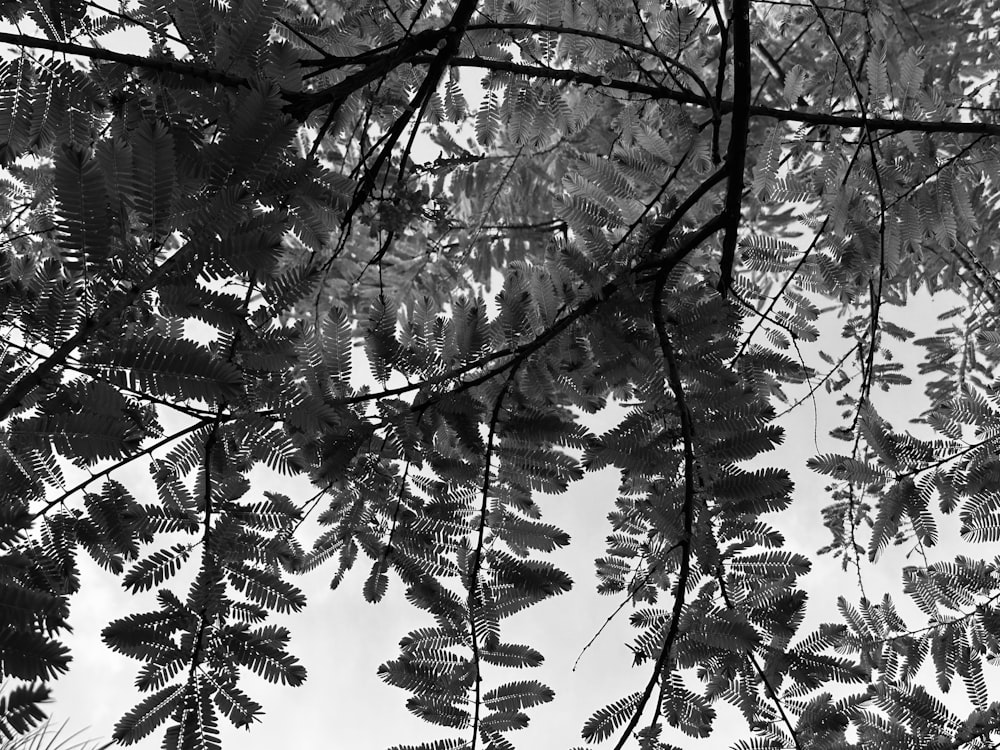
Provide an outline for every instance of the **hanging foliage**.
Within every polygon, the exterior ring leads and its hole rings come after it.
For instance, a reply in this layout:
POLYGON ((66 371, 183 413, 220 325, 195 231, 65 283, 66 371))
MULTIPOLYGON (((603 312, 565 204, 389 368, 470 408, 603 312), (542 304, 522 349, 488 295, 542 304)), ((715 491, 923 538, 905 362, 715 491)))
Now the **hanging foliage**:
POLYGON ((510 749, 537 708, 559 698, 542 680, 542 652, 508 639, 508 618, 575 585, 547 556, 571 543, 567 532, 544 519, 545 494, 569 492, 588 471, 618 469, 620 492, 605 508, 611 531, 597 561, 598 591, 632 602, 639 684, 574 730, 587 742, 663 750, 711 736, 723 703, 747 719, 738 748, 992 748, 1000 732, 1000 704, 987 676, 1000 655, 1000 521, 1000 403, 997 399, 1000 149, 996 3, 966 0, 897 3, 544 0, 267 0, 122 2, 119 12, 76 0, 0 3, 0 15, 20 31, 0 33, 0 362, 0 734, 10 740, 39 726, 51 683, 71 665, 63 638, 84 552, 136 595, 135 610, 117 614, 101 633, 110 650, 138 661, 138 699, 112 731, 122 745, 160 733, 164 749, 219 749, 219 718, 246 728, 265 712, 242 681, 250 673, 292 688, 307 680, 290 631, 273 620, 307 607, 294 576, 322 567, 336 586, 356 563, 368 570, 361 595, 376 603, 395 585, 434 622, 410 632, 377 674, 408 694, 407 709, 443 733, 417 750, 510 749), (839 395, 841 450, 817 454, 808 467, 828 479, 826 553, 856 572, 860 590, 839 598, 839 622, 803 627, 812 557, 787 549, 773 519, 801 501, 786 467, 767 466, 788 415, 822 388, 839 395), (912 381, 893 353, 904 345, 922 348, 920 430, 902 429, 881 393, 912 381), (888 314, 918 292, 951 295, 938 330, 917 337, 888 314), (863 579, 895 544, 911 551, 899 596, 868 600, 863 579), (315 498, 290 497, 247 478, 257 466, 313 482, 315 498), (99 41, 112 31, 138 32, 149 47, 128 52, 99 41), (950 515, 967 549, 949 556, 935 546, 950 515), (580 416, 624 405, 601 435, 584 428, 580 416), (939 697, 961 682, 975 710, 963 716, 939 697), (125 465, 149 467, 142 493, 118 474, 125 465))

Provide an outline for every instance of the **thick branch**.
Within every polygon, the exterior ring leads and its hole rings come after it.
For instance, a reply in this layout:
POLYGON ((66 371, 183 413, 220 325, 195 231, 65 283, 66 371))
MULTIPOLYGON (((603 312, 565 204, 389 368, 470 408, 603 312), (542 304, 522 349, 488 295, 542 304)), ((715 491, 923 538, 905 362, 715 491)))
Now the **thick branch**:
MULTIPOLYGON (((438 43, 439 49, 434 61, 429 65, 423 81, 418 90, 402 113, 395 121, 386 135, 386 141, 371 167, 366 170, 365 176, 355 193, 351 203, 341 222, 341 228, 349 227, 353 216, 370 194, 383 164, 390 159, 394 147, 408 124, 413 113, 419 112, 413 131, 415 135, 420 120, 447 67, 449 59, 458 53, 465 30, 478 4, 478 0, 461 0, 446 29, 441 30, 444 34, 438 43)), ((407 145, 399 166, 399 180, 403 179, 409 149, 407 145)), ((406 61, 389 55, 389 63, 394 67, 406 61)))
MULTIPOLYGON (((661 252, 665 247, 677 225, 687 213, 693 207, 717 184, 726 176, 726 168, 723 166, 713 172, 696 188, 674 212, 668 220, 654 233, 649 242, 649 250, 655 254, 661 252)), ((712 225, 716 222, 722 221, 720 216, 709 222, 706 226, 712 225)), ((654 259, 648 262, 653 265, 658 266, 660 262, 654 259)), ((637 270, 644 270, 645 265, 640 265, 637 270)))
POLYGON ((0 42, 22 47, 41 49, 93 59, 124 64, 134 68, 163 71, 204 80, 213 83, 231 87, 250 86, 247 79, 195 64, 164 58, 154 58, 138 55, 120 53, 108 50, 66 42, 62 42, 20 34, 0 32, 0 42))
POLYGON ((717 63, 717 71, 715 91, 715 100, 716 104, 712 119, 712 160, 715 165, 721 163, 719 142, 721 126, 721 113, 719 109, 719 104, 722 100, 722 94, 724 89, 729 41, 729 29, 723 19, 716 0, 712 0, 711 6, 716 18, 719 37, 719 53, 717 63))
MULTIPOLYGON (((451 58, 455 56, 460 48, 461 40, 478 4, 478 0, 461 0, 447 27, 428 30, 406 37, 397 45, 369 62, 359 71, 330 87, 315 92, 299 93, 287 92, 284 97, 290 102, 284 110, 300 121, 305 121, 311 112, 328 105, 336 109, 353 93, 382 78, 399 66, 412 62, 418 54, 434 47, 439 47, 438 53, 423 61, 430 63, 431 68, 421 89, 421 94, 426 97, 430 95, 451 58)), ((406 112, 404 120, 408 120, 410 112, 406 112)))
MULTIPOLYGON (((656 99, 667 99, 679 102, 704 106, 710 109, 712 101, 707 97, 688 92, 677 91, 666 87, 616 79, 610 79, 602 76, 570 70, 545 67, 479 57, 453 57, 449 64, 455 67, 469 67, 508 72, 513 74, 550 80, 559 80, 630 93, 643 94, 656 99)), ((425 64, 431 62, 434 58, 427 55, 416 55, 411 62, 425 64)))
POLYGON ((629 49, 652 56, 676 68, 691 78, 706 97, 710 95, 706 83, 694 70, 675 58, 665 54, 656 49, 615 36, 587 29, 581 29, 547 24, 535 23, 492 22, 488 23, 469 24, 468 31, 489 30, 511 31, 518 30, 530 31, 536 33, 552 33, 596 39, 618 45, 624 49, 629 49))
POLYGON ((726 160, 728 172, 727 192, 724 212, 726 228, 722 243, 718 292, 725 297, 731 284, 742 208, 742 200, 750 111, 751 83, 749 11, 750 0, 733 0, 732 18, 729 25, 732 35, 734 73, 733 88, 734 94, 730 140, 726 160))
MULTIPOLYGON (((915 120, 903 118, 896 119, 872 117, 864 117, 860 115, 835 115, 818 112, 804 112, 796 110, 788 110, 756 105, 751 105, 749 109, 751 117, 771 117, 781 121, 799 122, 816 125, 826 125, 845 128, 860 128, 869 131, 944 133, 953 134, 978 134, 994 136, 1000 136, 1000 124, 981 122, 960 122, 945 120, 915 120)), ((725 101, 722 105, 723 111, 732 111, 732 104, 725 101)))
MULTIPOLYGON (((351 60, 336 57, 337 67, 353 64, 367 64, 363 70, 333 86, 314 92, 282 92, 287 111, 303 121, 314 110, 328 104, 342 102, 350 94, 402 64, 428 64, 438 59, 437 55, 420 54, 445 37, 448 29, 432 29, 410 37, 386 54, 373 57, 368 53, 351 60)), ((970 134, 1000 136, 1000 124, 983 122, 960 122, 945 120, 925 120, 878 118, 784 109, 751 104, 749 111, 751 117, 770 117, 783 121, 848 128, 865 128, 871 131, 970 134)), ((127 54, 19 34, 0 33, 0 42, 22 47, 44 49, 94 59, 118 62, 138 68, 170 72, 228 86, 248 86, 246 79, 190 63, 127 54)), ((472 67, 502 71, 549 80, 563 80, 699 106, 711 110, 714 102, 708 97, 657 86, 616 79, 606 86, 600 76, 484 58, 452 57, 448 64, 455 67, 472 67)), ((733 111, 735 102, 721 101, 718 107, 722 115, 733 111)), ((303 59, 300 63, 316 65, 322 61, 303 59)))
MULTIPOLYGON (((863 128, 871 131, 976 134, 1000 136, 1000 124, 981 122, 960 122, 945 120, 922 120, 863 117, 859 115, 841 115, 750 105, 749 110, 750 117, 769 117, 783 121, 848 128, 863 128)), ((451 66, 480 68, 551 80, 561 80, 629 93, 645 94, 654 99, 665 99, 711 109, 712 101, 706 97, 663 87, 616 79, 607 84, 598 76, 570 71, 483 58, 455 57, 450 62, 451 66)), ((718 107, 723 114, 734 112, 734 101, 721 101, 718 107)), ((427 64, 433 58, 419 54, 410 62, 427 64)))

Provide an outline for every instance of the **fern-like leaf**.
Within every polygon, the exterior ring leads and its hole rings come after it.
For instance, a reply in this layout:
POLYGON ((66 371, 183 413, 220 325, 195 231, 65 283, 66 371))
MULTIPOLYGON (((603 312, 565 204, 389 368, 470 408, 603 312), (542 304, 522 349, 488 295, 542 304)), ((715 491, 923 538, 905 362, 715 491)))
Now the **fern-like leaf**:
POLYGON ((158 551, 137 563, 133 567, 122 579, 122 585, 133 592, 144 591, 159 585, 168 578, 174 575, 190 554, 190 545, 184 544, 176 544, 167 549, 158 551))
POLYGON ((873 527, 868 551, 870 560, 874 561, 880 553, 896 534, 907 508, 912 502, 912 497, 915 492, 915 484, 911 478, 907 477, 895 483, 883 496, 878 503, 878 509, 873 527))
POLYGON ((219 28, 215 41, 217 67, 227 71, 237 64, 251 72, 255 69, 254 65, 271 29, 278 11, 284 7, 282 0, 243 0, 231 10, 231 18, 219 28))
POLYGON ((50 691, 48 687, 43 684, 33 684, 18 685, 4 691, 0 696, 0 733, 9 740, 24 734, 44 721, 46 717, 39 704, 49 700, 50 691))
POLYGON ((143 120, 131 134, 131 142, 133 158, 132 187, 135 208, 140 219, 148 225, 153 234, 158 236, 166 231, 170 217, 176 178, 174 144, 172 134, 162 122, 143 120))
POLYGON ((184 697, 184 687, 180 685, 173 685, 161 689, 143 699, 116 724, 113 733, 114 739, 124 744, 134 744, 148 735, 166 721, 184 697))
POLYGON ((543 663, 544 657, 541 653, 527 645, 500 643, 492 644, 480 649, 480 658, 486 663, 499 666, 519 668, 536 667, 543 663))
POLYGON ((200 675, 187 683, 181 706, 174 714, 178 722, 167 729, 162 746, 164 750, 223 750, 219 736, 215 707, 211 699, 212 689, 205 679, 200 675))
POLYGON ((345 387, 349 386, 352 368, 351 357, 352 338, 351 323, 345 311, 339 307, 331 307, 328 317, 323 329, 323 341, 325 358, 330 377, 336 382, 345 387))
POLYGON ((262 712, 262 707, 237 688, 234 682, 230 681, 221 682, 213 680, 214 692, 213 699, 216 705, 236 728, 246 727, 259 720, 259 716, 262 712))
POLYGON ((64 145, 57 154, 54 177, 57 206, 59 241, 67 267, 75 274, 88 276, 104 269, 111 254, 109 201, 104 180, 97 161, 85 152, 71 145, 64 145))
POLYGON ((565 573, 546 561, 522 560, 495 549, 488 553, 492 571, 499 581, 508 584, 532 597, 544 598, 569 591, 572 587, 572 579, 565 573))
POLYGON ((500 101, 495 91, 487 91, 482 100, 476 119, 476 136, 480 144, 484 146, 492 146, 498 141, 501 126, 500 113, 500 101))
POLYGON ((286 629, 275 626, 266 626, 259 629, 251 630, 243 626, 229 627, 222 637, 225 646, 237 663, 247 667, 268 681, 295 686, 302 684, 306 676, 306 671, 295 658, 287 653, 284 648, 289 635, 286 629))
POLYGON ((627 720, 638 705, 641 696, 641 692, 635 692, 597 711, 588 719, 583 728, 582 735, 585 739, 591 742, 600 742, 611 736, 615 729, 627 720))
POLYGON ((243 383, 242 374, 234 365, 213 355, 208 349, 186 339, 174 339, 154 335, 141 339, 130 339, 115 348, 92 354, 87 363, 111 369, 111 378, 136 390, 150 392, 157 395, 185 400, 193 398, 212 403, 222 400, 233 400, 239 397, 243 383))
POLYGON ((380 557, 373 565, 363 587, 363 594, 367 602, 376 603, 382 600, 388 588, 388 577, 386 574, 386 563, 384 559, 380 557))
POLYGON ((280 578, 277 573, 234 562, 226 565, 226 574, 233 586, 254 602, 269 609, 284 613, 285 612, 299 611, 305 606, 306 600, 300 589, 280 578))
POLYGON ((68 649, 60 642, 33 631, 18 631, 8 624, 0 626, 0 672, 26 681, 53 679, 57 674, 67 671, 71 657, 68 649))
POLYGON ((760 151, 757 162, 754 168, 752 191, 759 196, 767 192, 773 184, 778 167, 781 153, 781 146, 783 127, 782 123, 777 123, 770 128, 760 151))
POLYGON ((466 739, 458 738, 426 742, 416 745, 399 745, 395 746, 390 750, 468 750, 471 746, 466 739))
POLYGON ((526 708, 551 701, 554 696, 554 691, 538 681, 531 680, 506 683, 486 692, 482 699, 484 704, 492 711, 500 712, 526 708))
POLYGON ((117 458, 138 448, 139 440, 132 430, 132 426, 119 417, 83 411, 73 413, 65 412, 54 414, 45 414, 12 424, 10 432, 27 445, 50 445, 64 456, 83 466, 88 466, 102 459, 117 458))
POLYGON ((14 581, 0 582, 0 619, 16 631, 23 632, 29 631, 37 624, 39 615, 48 620, 59 613, 65 605, 58 597, 49 592, 33 589, 14 581))
POLYGON ((0 165, 6 166, 27 149, 30 138, 32 104, 30 83, 31 67, 30 60, 27 55, 22 55, 14 59, 5 61, 0 66, 0 165))

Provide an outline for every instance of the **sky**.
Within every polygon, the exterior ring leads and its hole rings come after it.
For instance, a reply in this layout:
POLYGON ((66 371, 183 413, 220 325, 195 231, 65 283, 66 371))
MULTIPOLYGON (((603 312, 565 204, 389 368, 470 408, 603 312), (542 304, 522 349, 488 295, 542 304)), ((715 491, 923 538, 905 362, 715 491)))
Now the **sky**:
MULTIPOLYGON (((375 674, 379 664, 396 656, 400 637, 430 620, 405 602, 399 580, 391 581, 389 594, 380 605, 368 605, 360 594, 367 567, 361 563, 334 592, 328 588, 330 572, 323 568, 296 580, 310 599, 305 612, 280 619, 292 630, 291 650, 310 671, 306 684, 300 688, 275 687, 249 674, 242 688, 265 707, 265 718, 248 732, 232 729, 222 718, 224 748, 270 750, 283 745, 306 748, 373 750, 453 735, 450 730, 425 724, 405 710, 406 693, 383 683, 375 674)), ((519 750, 546 750, 584 745, 578 731, 595 710, 645 685, 649 664, 632 670, 627 607, 614 619, 573 670, 580 652, 622 600, 617 597, 600 597, 594 593, 593 559, 602 554, 609 527, 606 518, 616 497, 618 476, 611 469, 588 475, 562 495, 542 499, 543 518, 569 532, 571 547, 553 553, 549 559, 571 575, 576 584, 571 592, 539 604, 507 620, 507 640, 532 644, 547 657, 541 670, 504 670, 503 679, 539 679, 555 689, 556 701, 532 710, 529 728, 510 735, 519 750)), ((76 655, 70 673, 54 684, 55 701, 50 708, 56 721, 69 720, 69 731, 88 728, 83 736, 108 740, 115 722, 140 699, 132 685, 140 664, 112 652, 100 641, 100 631, 111 618, 139 610, 139 603, 82 553, 83 593, 74 599, 71 621, 75 631, 67 641, 76 655)), ((840 422, 835 397, 819 391, 814 402, 806 402, 782 422, 788 430, 784 445, 761 460, 788 468, 796 484, 793 508, 770 520, 786 533, 789 547, 812 557, 817 565, 801 584, 811 595, 810 613, 801 633, 821 621, 836 620, 836 595, 857 598, 855 571, 842 572, 838 561, 815 558, 815 550, 828 541, 819 514, 826 500, 824 478, 805 470, 805 461, 817 452, 842 451, 845 444, 830 440, 826 433, 840 422)), ((907 563, 904 550, 889 550, 877 568, 866 568, 865 581, 870 599, 878 599, 883 591, 898 592, 900 568, 907 563)), ((745 736, 745 723, 733 710, 725 712, 711 740, 700 742, 672 739, 683 747, 721 747, 745 736)), ((892 420, 903 423, 917 387, 874 393, 877 409, 892 420)), ((315 491, 307 481, 260 477, 252 492, 275 489, 302 501, 315 491)), ((904 312, 908 327, 933 326, 934 310, 947 307, 922 295, 904 312)), ((138 464, 115 475, 133 489, 151 486, 144 467, 138 464)), ((613 426, 615 410, 586 418, 591 430, 599 433, 613 426)), ((122 37, 104 40, 109 49, 142 52, 142 46, 122 37)), ((955 534, 944 535, 938 558, 947 559, 957 546, 955 534)), ((135 747, 146 750, 159 747, 162 728, 135 747)), ((825 332, 838 340, 839 324, 833 320, 825 332)), ((949 696, 949 705, 965 705, 963 697, 949 696)), ((916 370, 913 352, 906 361, 911 374, 916 370)), ((848 344, 837 341, 841 352, 848 344)))
MULTIPOLYGON (((300 688, 273 686, 249 674, 242 689, 265 707, 264 720, 246 732, 221 723, 225 748, 268 750, 284 742, 307 748, 374 750, 450 736, 453 731, 420 722, 404 708, 407 693, 382 682, 375 673, 380 663, 396 657, 400 637, 431 620, 404 601, 402 584, 392 578, 388 597, 378 605, 366 604, 360 592, 368 568, 362 562, 334 592, 328 584, 331 573, 324 568, 294 580, 310 599, 305 612, 278 619, 292 630, 291 650, 309 670, 309 680, 300 688)), ((650 665, 632 668, 629 644, 636 633, 628 624, 629 607, 620 612, 572 670, 583 648, 622 600, 594 594, 593 559, 603 553, 607 518, 617 494, 617 472, 607 469, 587 476, 564 494, 540 498, 543 518, 569 532, 573 542, 548 558, 570 574, 576 584, 571 592, 541 603, 505 621, 505 640, 532 644, 547 657, 539 670, 503 670, 496 679, 538 679, 555 689, 556 701, 531 710, 529 728, 509 735, 520 750, 583 746, 579 731, 593 711, 644 686, 650 665)), ((812 597, 801 635, 822 621, 840 621, 835 608, 838 594, 856 602, 858 594, 854 569, 844 572, 836 559, 816 557, 815 551, 829 540, 819 512, 826 503, 825 478, 805 469, 806 460, 817 453, 843 451, 846 444, 827 437, 828 430, 840 423, 837 396, 820 390, 814 403, 806 401, 782 421, 788 431, 783 445, 756 463, 786 467, 796 484, 793 507, 768 519, 786 534, 788 548, 809 555, 816 567, 800 584, 812 597)), ((95 737, 108 737, 115 721, 139 699, 132 685, 140 664, 110 651, 100 642, 100 629, 117 613, 137 611, 139 604, 120 588, 116 580, 82 556, 85 592, 73 604, 74 635, 69 641, 76 658, 69 674, 56 682, 53 712, 57 719, 69 718, 73 729, 88 725, 95 737)), ((863 568, 866 591, 872 601, 891 591, 904 612, 914 614, 900 593, 900 571, 908 562, 905 549, 891 548, 876 565, 863 568)), ((734 710, 719 704, 720 718, 712 738, 703 742, 675 737, 680 747, 725 747, 745 735, 745 722, 734 710)), ((919 384, 873 394, 878 410, 902 427, 909 406, 919 402, 919 384)), ((302 501, 315 491, 307 481, 263 476, 254 481, 253 493, 273 488, 302 501)), ((921 295, 895 317, 933 325, 934 312, 950 306, 921 295)), ((613 426, 619 409, 612 407, 600 414, 584 416, 588 428, 599 433, 613 426)), ((130 487, 150 486, 142 467, 131 467, 117 476, 130 487)), ((835 319, 826 322, 830 354, 848 346, 839 340, 839 325, 835 319)), ((959 542, 945 527, 937 559, 947 559, 959 542)), ((916 372, 916 349, 903 347, 898 350, 909 372, 916 372)), ((967 706, 960 684, 946 700, 954 707, 967 706)), ((159 746, 162 728, 135 747, 150 750, 159 746)), ((355 363, 354 372, 364 371, 363 362, 355 363)))

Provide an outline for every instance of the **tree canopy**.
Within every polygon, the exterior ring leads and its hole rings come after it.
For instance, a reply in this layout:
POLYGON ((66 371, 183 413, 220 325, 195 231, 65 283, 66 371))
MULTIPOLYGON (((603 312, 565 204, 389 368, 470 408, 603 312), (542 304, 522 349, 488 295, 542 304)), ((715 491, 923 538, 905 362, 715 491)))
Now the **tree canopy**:
POLYGON ((42 721, 41 705, 72 656, 61 641, 80 582, 77 556, 91 556, 137 598, 102 631, 107 647, 138 662, 139 705, 125 706, 113 738, 128 745, 159 731, 165 750, 217 749, 219 719, 248 727, 263 711, 240 679, 250 673, 294 688, 307 679, 290 631, 273 618, 306 607, 295 575, 323 566, 336 586, 352 566, 365 566, 364 599, 377 603, 394 584, 434 623, 407 633, 378 674, 405 692, 408 710, 441 729, 425 750, 511 749, 536 706, 558 699, 539 677, 543 654, 506 636, 506 619, 573 585, 548 558, 569 536, 544 518, 545 494, 565 492, 588 471, 616 467, 621 487, 607 508, 607 549, 596 551, 597 591, 633 605, 635 688, 557 741, 667 750, 709 736, 719 703, 734 705, 748 725, 739 749, 995 747, 1000 722, 986 679, 1000 652, 1000 429, 997 230, 1000 151, 996 0, 631 0, 138 0, 112 5, 74 0, 4 1, 0 85, 0 520, 0 732, 12 738, 42 721), (862 578, 893 543, 912 548, 897 595, 869 601, 862 586, 839 600, 839 621, 803 629, 811 557, 788 549, 773 516, 800 501, 786 469, 767 463, 788 419, 820 389, 837 392, 843 412, 825 424, 844 448, 808 462, 829 481, 824 550, 862 578), (919 293, 948 293, 950 310, 935 332, 906 330, 887 313, 919 293), (901 425, 886 407, 909 375, 893 354, 904 344, 920 349, 924 399, 901 425), (296 498, 249 476, 258 469, 310 478, 316 495, 296 498), (596 435, 580 419, 612 404, 625 416, 596 435), (959 524, 963 554, 934 546, 943 520, 959 524), (123 30, 146 41, 141 54, 101 42, 123 30), (957 714, 941 694, 966 691, 974 711, 957 714), (123 483, 121 467, 148 464, 148 482, 123 483))

